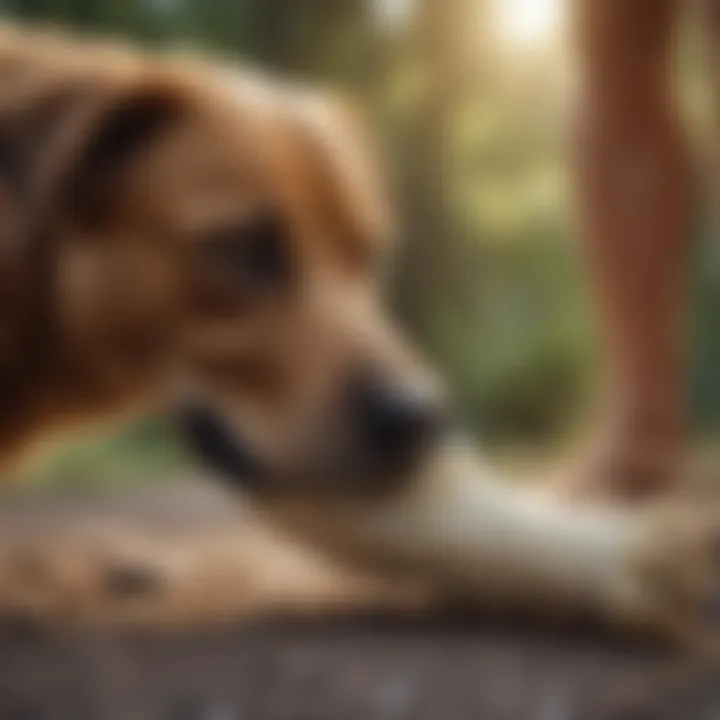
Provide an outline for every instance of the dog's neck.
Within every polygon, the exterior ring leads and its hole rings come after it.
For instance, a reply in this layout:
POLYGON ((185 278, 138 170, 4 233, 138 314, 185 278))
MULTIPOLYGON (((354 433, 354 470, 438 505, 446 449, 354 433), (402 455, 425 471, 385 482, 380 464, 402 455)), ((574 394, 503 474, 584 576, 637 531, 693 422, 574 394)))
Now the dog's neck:
MULTIPOLYGON (((59 259, 52 254, 27 246, 18 254, 9 242, 0 243, 0 469, 30 442, 52 430, 124 414, 146 400, 154 381, 149 375, 128 366, 112 348, 100 348, 82 343, 78 337, 72 337, 61 321, 57 277, 59 259)), ((45 238, 43 242, 54 242, 53 238, 45 238)))
POLYGON ((31 254, 26 258, 21 255, 6 236, 2 244, 2 261, 0 265, 0 351, 0 392, 2 399, 0 406, 0 457, 13 452, 15 445, 22 442, 41 421, 48 399, 53 395, 51 374, 54 350, 47 324, 40 322, 39 310, 42 303, 41 290, 33 277, 34 271, 29 267, 31 254))

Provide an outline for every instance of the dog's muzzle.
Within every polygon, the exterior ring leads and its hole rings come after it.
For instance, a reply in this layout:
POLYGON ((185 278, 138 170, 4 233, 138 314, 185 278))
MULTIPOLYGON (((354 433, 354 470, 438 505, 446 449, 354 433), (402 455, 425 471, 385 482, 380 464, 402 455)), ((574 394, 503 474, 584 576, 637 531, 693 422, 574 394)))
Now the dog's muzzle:
POLYGON ((277 474, 237 428, 231 428, 212 407, 201 404, 186 405, 177 413, 182 434, 189 447, 226 487, 251 494, 257 498, 275 497, 313 499, 376 498, 396 491, 414 478, 417 467, 445 434, 446 418, 442 403, 376 376, 367 375, 350 384, 346 397, 347 445, 337 447, 328 442, 328 455, 305 468, 299 467, 291 474, 277 474))

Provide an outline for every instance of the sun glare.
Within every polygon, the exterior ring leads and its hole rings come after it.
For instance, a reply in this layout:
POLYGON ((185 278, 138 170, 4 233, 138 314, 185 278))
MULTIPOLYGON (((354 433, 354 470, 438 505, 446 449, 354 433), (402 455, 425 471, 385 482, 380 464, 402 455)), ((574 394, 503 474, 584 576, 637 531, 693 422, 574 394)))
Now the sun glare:
POLYGON ((400 26, 405 22, 412 11, 414 0, 373 0, 373 5, 375 16, 381 27, 392 30, 400 26))
POLYGON ((563 14, 562 0, 495 0, 495 8, 497 28, 500 38, 509 44, 517 46, 528 47, 540 46, 553 41, 559 31, 563 14))

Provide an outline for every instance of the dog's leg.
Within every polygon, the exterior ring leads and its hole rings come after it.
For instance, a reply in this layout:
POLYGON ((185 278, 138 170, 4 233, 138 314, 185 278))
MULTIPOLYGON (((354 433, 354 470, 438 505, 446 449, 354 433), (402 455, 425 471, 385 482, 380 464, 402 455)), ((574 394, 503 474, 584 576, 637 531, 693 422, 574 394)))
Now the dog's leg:
POLYGON ((434 580, 450 591, 482 602, 533 610, 588 614, 616 624, 670 630, 684 623, 697 608, 703 581, 710 578, 710 549, 703 544, 709 534, 699 530, 698 522, 679 521, 674 511, 667 514, 658 509, 641 513, 572 507, 545 501, 493 479, 478 460, 462 448, 449 448, 429 463, 421 478, 390 499, 365 503, 274 504, 269 508, 276 519, 328 551, 377 566, 412 571, 434 580))

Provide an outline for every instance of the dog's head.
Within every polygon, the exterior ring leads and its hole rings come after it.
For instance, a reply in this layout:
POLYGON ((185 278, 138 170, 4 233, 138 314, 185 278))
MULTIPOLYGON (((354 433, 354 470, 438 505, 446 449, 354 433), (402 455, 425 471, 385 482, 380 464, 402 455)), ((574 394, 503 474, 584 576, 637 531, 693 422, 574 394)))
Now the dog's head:
MULTIPOLYGON (((111 80, 89 77, 86 86, 70 83, 76 97, 56 86, 42 92, 43 118, 55 117, 47 152, 26 171, 20 162, 20 187, 44 243, 50 234, 54 268, 51 307, 54 363, 62 369, 64 395, 102 407, 113 394, 120 398, 145 392, 180 409, 187 431, 203 454, 222 471, 264 491, 337 494, 382 490, 406 474, 440 430, 440 400, 437 385, 380 308, 380 278, 392 232, 378 174, 360 125, 342 104, 263 81, 208 70, 152 66, 152 71, 125 68, 111 80)), ((32 127, 27 117, 19 126, 25 131, 32 127)))

